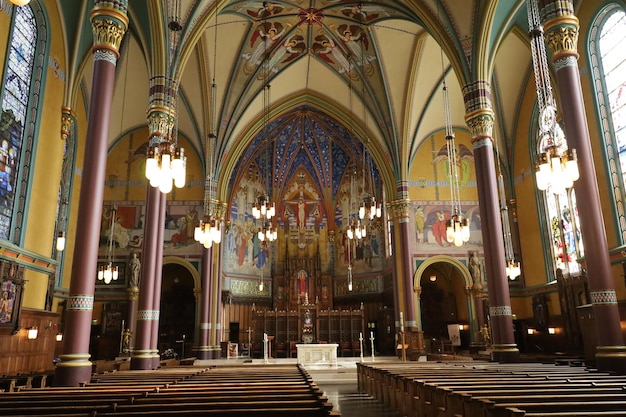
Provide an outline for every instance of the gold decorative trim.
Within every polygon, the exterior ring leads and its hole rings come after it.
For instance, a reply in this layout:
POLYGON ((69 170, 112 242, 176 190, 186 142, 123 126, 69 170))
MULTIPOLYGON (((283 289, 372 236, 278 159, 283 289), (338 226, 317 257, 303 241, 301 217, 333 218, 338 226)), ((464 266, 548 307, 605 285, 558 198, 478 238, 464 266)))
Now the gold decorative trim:
POLYGON ((93 50, 106 49, 115 53, 119 59, 119 49, 127 27, 122 25, 111 19, 105 18, 95 18, 92 14, 92 25, 94 41, 93 46, 93 50))
POLYGON ((175 123, 175 119, 171 112, 163 111, 163 109, 154 110, 150 109, 147 116, 148 121, 148 125, 150 136, 159 135, 167 136, 172 130, 175 123))
POLYGON ((411 208, 411 204, 410 200, 406 200, 395 200, 387 204, 387 208, 392 215, 392 219, 396 219, 407 218, 409 217, 410 210, 411 208))
POLYGON ((577 49, 579 32, 579 20, 574 16, 568 16, 563 18, 553 19, 547 22, 544 26, 544 37, 552 55, 552 62, 554 63, 565 56, 574 56, 577 60, 579 56, 577 49))
POLYGON ((73 112, 70 108, 66 107, 62 107, 61 122, 61 140, 67 140, 70 135, 71 129, 74 122, 75 116, 73 112))
POLYGON ((485 138, 492 138, 492 135, 494 123, 493 112, 488 109, 483 109, 466 114, 465 120, 472 135, 472 142, 485 138))

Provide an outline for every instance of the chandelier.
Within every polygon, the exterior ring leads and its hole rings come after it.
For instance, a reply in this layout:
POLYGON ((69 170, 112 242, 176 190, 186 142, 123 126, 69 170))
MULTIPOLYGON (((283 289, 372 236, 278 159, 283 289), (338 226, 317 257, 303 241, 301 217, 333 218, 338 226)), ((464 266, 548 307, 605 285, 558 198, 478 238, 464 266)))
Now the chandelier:
POLYGON ((210 249, 213 245, 221 243, 222 237, 222 221, 217 215, 217 210, 218 202, 216 198, 217 190, 217 176, 214 167, 215 156, 216 152, 217 132, 218 125, 217 120, 217 86, 215 77, 216 75, 218 35, 217 30, 217 15, 216 13, 214 29, 213 78, 211 88, 211 101, 209 111, 210 134, 208 135, 205 159, 208 166, 208 173, 205 181, 203 209, 203 219, 198 222, 194 230, 194 240, 202 244, 206 249, 210 249))
POLYGON ((265 220, 259 228, 257 236, 260 241, 264 241, 267 240, 271 242, 277 240, 277 231, 275 227, 273 227, 270 220, 265 220))
POLYGON ((269 220, 275 216, 275 204, 269 202, 269 199, 267 195, 262 195, 258 197, 257 202, 253 203, 252 210, 252 214, 254 218, 258 220, 264 218, 269 220))
POLYGON ((174 185, 178 188, 184 187, 186 180, 186 158, 184 154, 184 148, 178 147, 170 139, 155 145, 148 151, 145 174, 149 182, 152 187, 158 187, 162 193, 167 194, 172 190, 174 185))
POLYGON ((359 219, 363 220, 367 217, 370 221, 376 218, 380 218, 382 214, 382 207, 381 202, 377 204, 374 189, 374 173, 371 158, 369 158, 364 143, 363 148, 363 200, 359 208, 359 212, 358 213, 359 219), (366 177, 370 178, 369 179, 370 190, 366 192, 366 177))
MULTIPOLYGON (((443 86, 443 96, 444 106, 446 149, 447 149, 448 171, 450 182, 451 218, 446 221, 446 240, 458 247, 469 241, 470 233, 469 221, 463 214, 461 209, 460 190, 457 161, 457 156, 454 133, 452 129, 448 89, 446 84, 444 71, 443 86)), ((442 58, 442 70, 443 68, 443 56, 442 58)))
POLYGON ((105 284, 109 284, 113 281, 117 280, 119 276, 118 266, 114 264, 114 252, 115 248, 114 241, 114 232, 117 219, 117 210, 114 205, 110 212, 110 223, 109 236, 107 248, 106 265, 102 265, 98 268, 97 279, 104 282, 105 284))
MULTIPOLYGON (((172 191, 173 187, 180 188, 185 187, 186 177, 186 159, 184 148, 178 146, 178 119, 176 97, 179 84, 170 77, 166 77, 166 83, 163 95, 163 105, 170 113, 166 115, 167 121, 167 131, 151 138, 147 154, 145 169, 145 176, 152 187, 158 187, 161 192, 166 194, 172 191), (170 123, 173 117, 174 122, 170 123)), ((175 0, 167 6, 169 16, 168 27, 172 33, 172 42, 176 42, 182 29, 180 22, 180 0, 175 0)), ((170 56, 170 67, 173 56, 170 56)))
POLYGON ((506 195, 504 191, 504 183, 503 176, 501 172, 499 153, 497 149, 497 140, 496 143, 496 155, 498 163, 498 169, 499 173, 498 178, 498 182, 500 201, 501 218, 503 230, 504 243, 505 247, 506 276, 512 281, 521 275, 521 271, 520 262, 516 262, 512 242, 512 237, 510 225, 510 220, 508 212, 508 207, 506 203, 506 195))
MULTIPOLYGON (((346 232, 347 236, 349 240, 356 239, 360 239, 365 238, 367 234, 367 230, 365 224, 361 222, 360 218, 361 210, 365 211, 365 209, 361 206, 358 213, 358 217, 351 214, 351 216, 346 232)), ((352 207, 352 196, 357 195, 356 184, 356 171, 354 171, 351 177, 350 194, 350 207, 352 207)))
POLYGON ((551 188, 557 192, 564 189, 571 188, 579 176, 576 149, 568 150, 563 132, 556 120, 556 103, 553 96, 542 28, 539 15, 537 0, 527 0, 527 8, 533 66, 539 112, 539 123, 540 143, 544 144, 544 148, 538 157, 535 174, 538 188, 543 191, 551 188))
MULTIPOLYGON (((208 165, 208 174, 205 181, 203 209, 203 219, 198 222, 194 230, 194 239, 201 244, 208 250, 215 244, 221 243, 222 235, 222 220, 217 216, 218 204, 216 197, 217 183, 213 167, 213 159, 215 154, 215 150, 217 135, 211 132, 208 137, 206 148, 206 158, 208 165)), ((214 80, 212 86, 212 100, 214 101, 216 96, 216 85, 214 80)), ((211 104, 211 111, 215 111, 215 104, 211 104)))
POLYGON ((269 59, 268 40, 265 36, 265 54, 264 61, 261 66, 261 73, 263 80, 263 133, 262 145, 266 145, 261 149, 259 171, 264 190, 262 194, 257 197, 257 201, 253 203, 252 210, 252 214, 255 219, 261 221, 261 226, 258 231, 259 239, 263 241, 266 236, 271 240, 275 239, 275 235, 271 223, 271 219, 276 215, 275 203, 270 201, 269 197, 271 189, 272 180, 271 163, 272 159, 268 142, 269 129, 270 107, 271 102, 269 78, 271 73, 269 59))
MULTIPOLYGON (((363 142, 363 164, 362 168, 363 174, 363 200, 359 208, 359 218, 362 220, 368 217, 370 221, 375 218, 380 218, 382 214, 382 204, 376 202, 375 192, 374 175, 372 160, 367 151, 366 142, 369 143, 369 138, 363 142), (366 189, 366 180, 369 179, 369 193, 366 189)), ((364 27, 361 20, 363 15, 362 10, 362 4, 359 2, 360 40, 360 55, 361 61, 360 66, 361 70, 365 72, 366 58, 364 43, 366 39, 364 31, 364 27)), ((365 80, 365 75, 362 76, 362 92, 363 132, 367 137, 367 118, 365 100, 366 95, 365 80)))

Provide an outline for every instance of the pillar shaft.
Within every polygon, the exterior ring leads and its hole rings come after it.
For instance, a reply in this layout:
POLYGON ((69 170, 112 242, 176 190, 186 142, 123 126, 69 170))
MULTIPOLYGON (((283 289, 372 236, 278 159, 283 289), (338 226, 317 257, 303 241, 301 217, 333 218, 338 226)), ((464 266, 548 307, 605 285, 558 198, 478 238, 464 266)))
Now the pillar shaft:
POLYGON ((545 39, 552 55, 551 59, 556 71, 556 79, 563 116, 566 137, 569 147, 577 149, 580 177, 574 184, 577 200, 584 203, 577 206, 580 222, 593 312, 598 343, 596 357, 599 370, 626 373, 626 348, 623 340, 616 294, 611 269, 605 225, 600 201, 599 192, 590 139, 577 62, 578 57, 577 48, 579 25, 578 19, 574 15, 573 2, 565 0, 555 1, 539 1, 541 18, 544 29, 545 39))
POLYGON ((477 180, 483 244, 486 262, 485 266, 489 293, 489 311, 494 339, 492 355, 493 360, 503 362, 515 362, 519 360, 519 353, 514 338, 509 288, 505 267, 504 241, 498 191, 497 176, 494 160, 492 133, 493 125, 493 113, 491 109, 491 103, 489 86, 487 82, 479 81, 466 85, 463 90, 466 112, 465 120, 471 130, 477 180))
POLYGON ((399 285, 401 302, 396 310, 396 319, 399 320, 399 312, 403 313, 404 324, 408 327, 416 327, 416 310, 414 302, 413 267, 411 260, 411 232, 409 222, 409 217, 410 201, 402 199, 391 202, 389 207, 393 215, 395 226, 394 230, 399 234, 395 237, 394 248, 397 252, 395 257, 396 261, 397 281, 399 285))
POLYGON ((166 214, 166 194, 159 192, 159 212, 156 224, 157 231, 155 260, 154 277, 154 289, 153 293, 152 306, 154 313, 154 319, 152 323, 150 347, 152 360, 152 366, 154 370, 160 366, 160 358, 158 348, 159 329, 162 280, 164 229, 166 214))
POLYGON ((199 331, 199 340, 197 344, 197 355, 198 359, 210 359, 209 330, 211 329, 210 314, 212 301, 211 294, 211 285, 210 274, 213 264, 212 260, 213 254, 213 247, 203 250, 201 269, 201 295, 199 298, 200 304, 199 331))
POLYGON ((147 185, 146 211, 145 215, 143 247, 141 265, 141 279, 138 306, 135 346, 132 356, 131 363, 131 369, 143 370, 152 369, 151 362, 151 342, 152 324, 156 319, 153 304, 153 297, 155 289, 155 272, 160 204, 160 189, 147 185))
POLYGON ((92 91, 86 136, 84 162, 82 168, 82 186, 80 192, 75 244, 70 286, 65 321, 64 351, 57 366, 54 384, 60 386, 77 386, 90 380, 92 364, 89 360, 89 346, 94 297, 104 189, 110 115, 112 103, 116 63, 119 56, 119 46, 128 26, 127 7, 127 0, 120 0, 114 4, 107 1, 96 1, 91 16, 94 38, 93 54, 94 62, 92 91))

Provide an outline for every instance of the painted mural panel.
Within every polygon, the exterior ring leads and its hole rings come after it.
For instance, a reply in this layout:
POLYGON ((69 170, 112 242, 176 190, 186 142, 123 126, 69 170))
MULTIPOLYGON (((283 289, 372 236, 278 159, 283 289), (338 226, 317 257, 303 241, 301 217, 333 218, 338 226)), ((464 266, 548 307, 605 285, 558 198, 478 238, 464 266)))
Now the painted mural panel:
POLYGON ((456 179, 450 177, 450 166, 445 139, 442 133, 434 135, 422 145, 411 168, 410 194, 413 206, 413 219, 415 238, 415 248, 414 253, 418 256, 430 256, 434 254, 444 254, 465 255, 469 251, 482 250, 482 237, 480 213, 477 198, 477 187, 473 154, 470 148, 470 138, 467 132, 459 131, 456 140, 456 164, 458 175, 456 179), (470 226, 470 241, 458 248, 446 240, 446 222, 455 213, 452 204, 451 181, 458 182, 462 214, 468 219, 470 226))

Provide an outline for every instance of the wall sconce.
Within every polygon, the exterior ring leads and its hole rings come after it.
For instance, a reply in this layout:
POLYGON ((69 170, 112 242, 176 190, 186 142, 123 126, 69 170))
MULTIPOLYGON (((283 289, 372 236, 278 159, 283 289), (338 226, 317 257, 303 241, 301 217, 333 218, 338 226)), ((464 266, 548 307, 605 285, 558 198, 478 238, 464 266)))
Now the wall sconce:
POLYGON ((58 333, 56 336, 56 341, 59 342, 63 341, 63 335, 62 333, 58 333))
POLYGON ((64 250, 66 245, 66 241, 65 232, 61 231, 60 230, 57 234, 56 245, 56 250, 60 252, 64 250))
POLYGON ((437 276, 435 275, 431 275, 429 278, 429 279, 431 282, 435 282, 437 280, 437 276))
POLYGON ((533 328, 528 328, 527 330, 527 334, 530 335, 534 335, 536 332, 537 331, 533 328))
POLYGON ((551 336, 552 335, 556 334, 556 328, 552 327, 551 327, 548 328, 548 332, 551 336))
POLYGON ((31 328, 27 328, 27 337, 30 341, 31 340, 37 339, 38 335, 38 331, 37 327, 29 327, 31 328))

